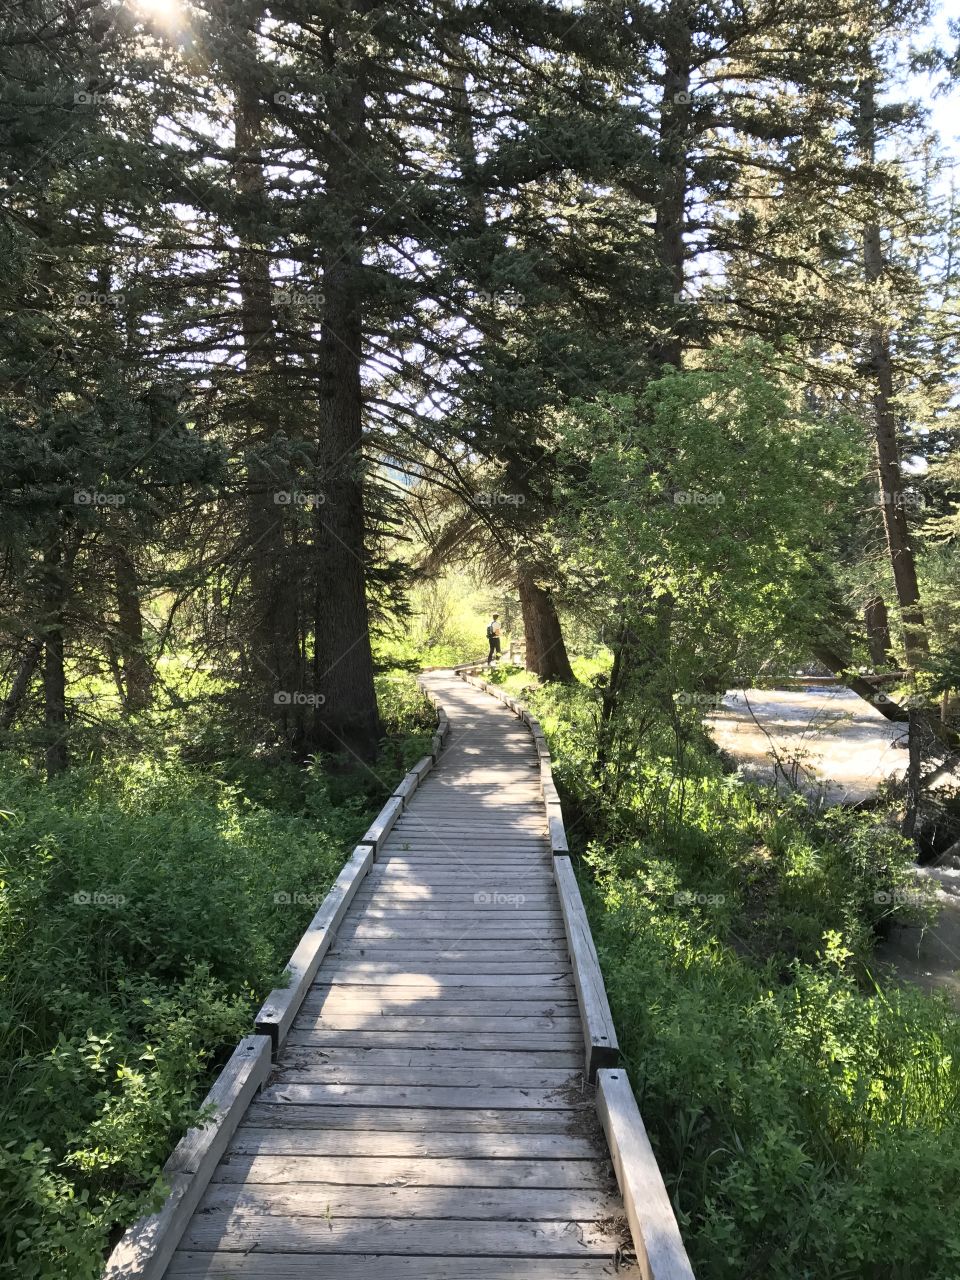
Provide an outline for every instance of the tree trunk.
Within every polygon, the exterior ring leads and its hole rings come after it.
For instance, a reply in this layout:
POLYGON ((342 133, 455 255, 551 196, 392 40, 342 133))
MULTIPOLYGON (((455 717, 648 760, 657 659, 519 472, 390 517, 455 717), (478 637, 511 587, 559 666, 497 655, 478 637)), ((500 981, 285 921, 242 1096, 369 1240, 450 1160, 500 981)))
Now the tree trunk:
MULTIPOLYGON (((875 323, 870 333, 868 351, 874 386, 873 400, 875 445, 882 515, 902 623, 904 652, 907 667, 912 668, 926 660, 929 649, 919 590, 914 550, 906 514, 906 495, 903 480, 895 410, 893 365, 889 336, 882 323, 875 323)), ((876 111, 874 82, 867 76, 860 83, 857 124, 860 144, 865 161, 873 164, 876 147, 876 111)), ((882 279, 884 268, 880 227, 871 221, 863 227, 863 263, 867 284, 871 285, 882 279)))
POLYGON ((0 710, 0 731, 6 731, 12 727, 40 660, 44 645, 40 640, 32 639, 22 657, 7 695, 0 710))
POLYGON ((282 736, 294 751, 304 732, 303 665, 301 661, 299 583, 285 533, 284 519, 298 513, 300 495, 284 458, 277 457, 277 441, 281 430, 272 285, 267 255, 259 249, 252 228, 266 221, 264 198, 266 188, 261 157, 263 125, 262 103, 255 84, 245 77, 237 85, 235 109, 235 176, 242 247, 238 272, 249 416, 246 438, 247 472, 246 518, 251 607, 249 634, 251 648, 250 663, 262 713, 278 722, 282 736))
POLYGON ((152 703, 153 673, 143 649, 144 632, 140 598, 140 585, 135 563, 125 547, 115 546, 113 553, 119 628, 119 645, 122 664, 124 703, 127 711, 134 712, 145 710, 152 703))
POLYGON ((362 348, 362 252, 358 237, 366 219, 357 190, 365 176, 364 84, 359 73, 345 83, 331 113, 337 131, 329 145, 326 192, 329 209, 338 218, 341 233, 323 246, 324 314, 321 330, 319 396, 321 401, 319 455, 323 502, 316 508, 317 568, 317 603, 315 621, 314 690, 324 700, 316 707, 308 745, 311 749, 346 750, 366 761, 375 757, 380 736, 366 598, 363 434, 361 378, 362 348))
POLYGON ((834 651, 824 644, 811 645, 812 654, 831 671, 842 678, 848 688, 873 706, 888 719, 894 722, 909 723, 909 711, 896 703, 871 684, 851 671, 848 664, 834 651))
POLYGON ((44 698, 45 756, 47 779, 51 780, 66 770, 69 762, 67 738, 65 655, 64 650, 64 613, 65 589, 62 570, 63 558, 62 548, 57 546, 44 554, 45 602, 43 629, 44 657, 43 678, 44 698))
POLYGON ((886 606, 882 597, 876 595, 864 604, 864 621, 870 655, 875 666, 889 665, 891 661, 890 638, 888 616, 886 606))
POLYGON ((517 578, 526 640, 526 669, 533 672, 542 680, 555 680, 567 683, 575 680, 566 649, 559 618, 551 594, 539 585, 530 570, 521 569, 517 578))

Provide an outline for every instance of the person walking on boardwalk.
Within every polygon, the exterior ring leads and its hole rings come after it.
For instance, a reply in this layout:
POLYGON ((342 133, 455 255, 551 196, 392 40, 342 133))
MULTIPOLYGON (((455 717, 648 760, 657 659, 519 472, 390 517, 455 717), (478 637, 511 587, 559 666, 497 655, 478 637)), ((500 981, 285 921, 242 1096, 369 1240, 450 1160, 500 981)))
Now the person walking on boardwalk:
POLYGON ((492 665, 495 656, 498 661, 501 653, 501 629, 498 617, 498 613, 494 612, 487 626, 486 630, 489 646, 489 650, 487 658, 487 666, 492 665))

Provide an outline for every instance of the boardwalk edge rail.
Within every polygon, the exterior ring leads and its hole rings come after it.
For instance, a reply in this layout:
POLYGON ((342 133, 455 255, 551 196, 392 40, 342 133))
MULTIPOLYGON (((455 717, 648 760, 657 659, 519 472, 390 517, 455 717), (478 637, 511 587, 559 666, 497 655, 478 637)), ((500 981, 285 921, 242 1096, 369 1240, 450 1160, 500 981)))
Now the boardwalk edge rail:
POLYGON ((213 1109, 204 1124, 189 1129, 164 1165, 161 1180, 169 1189, 161 1208, 130 1225, 106 1262, 102 1280, 161 1280, 226 1148, 245 1111, 268 1080, 274 1060, 333 941, 337 929, 387 835, 420 783, 434 767, 449 735, 449 721, 438 700, 418 679, 418 687, 438 709, 438 723, 430 751, 406 774, 350 856, 308 926, 287 965, 288 985, 272 990, 255 1018, 255 1034, 243 1038, 214 1082, 202 1105, 201 1115, 213 1109))
POLYGON ((473 664, 453 669, 461 679, 498 699, 526 724, 536 744, 540 770, 540 784, 547 814, 554 869, 584 1032, 586 1052, 585 1073, 596 1086, 596 1107, 608 1145, 643 1280, 695 1280, 680 1232, 679 1226, 625 1069, 619 1065, 619 1047, 597 954, 569 854, 560 801, 553 778, 550 753, 539 721, 523 704, 506 693, 503 688, 476 676, 483 664, 473 664))

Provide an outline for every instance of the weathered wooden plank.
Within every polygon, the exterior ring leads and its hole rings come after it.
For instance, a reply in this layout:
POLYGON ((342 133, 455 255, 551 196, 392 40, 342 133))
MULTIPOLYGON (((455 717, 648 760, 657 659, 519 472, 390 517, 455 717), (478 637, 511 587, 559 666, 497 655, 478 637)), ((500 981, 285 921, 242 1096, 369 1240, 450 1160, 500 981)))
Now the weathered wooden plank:
POLYGON ((569 857, 557 856, 553 860, 582 1020, 586 1052, 586 1071, 589 1079, 594 1079, 598 1069, 617 1063, 619 1056, 619 1048, 615 1029, 596 952, 582 900, 569 857))
POLYGON ((515 937, 518 930, 523 930, 544 940, 549 939, 555 941, 564 938, 563 928, 551 922, 545 922, 543 927, 531 926, 528 931, 523 923, 506 912, 498 912, 489 922, 483 919, 461 923, 453 922, 424 923, 417 925, 412 921, 401 922, 394 926, 381 922, 365 923, 361 921, 344 925, 340 932, 343 939, 382 939, 421 938, 425 940, 448 939, 460 939, 468 934, 475 939, 499 940, 515 937))
MULTIPOLYGON (((477 895, 483 893, 491 894, 503 892, 498 879, 497 887, 489 888, 481 882, 466 884, 453 881, 441 883, 435 881, 395 880, 369 885, 356 895, 355 904, 368 906, 372 909, 394 907, 406 910, 429 906, 445 909, 477 905, 477 895)), ((535 881, 525 877, 510 880, 510 892, 521 897, 525 906, 556 907, 558 902, 555 886, 546 880, 546 870, 540 870, 535 881)))
POLYGON ((334 1081, 308 1082, 285 1081, 268 1085, 262 1090, 261 1099, 264 1103, 290 1103, 298 1105, 367 1107, 371 1108, 405 1106, 435 1109, 460 1109, 480 1107, 494 1109, 568 1110, 577 1106, 588 1108, 592 1106, 592 1096, 570 1085, 554 1085, 543 1089, 515 1087, 370 1084, 334 1081))
POLYGON ((549 858, 551 850, 548 838, 544 836, 525 844, 497 842, 493 850, 487 845, 473 847, 461 840, 440 837, 397 840, 386 844, 380 854, 381 859, 401 857, 418 867, 457 868, 469 873, 482 874, 488 870, 516 868, 518 872, 533 867, 542 867, 549 858))
MULTIPOLYGON (((547 826, 545 818, 538 813, 536 820, 524 823, 501 824, 482 820, 458 822, 417 818, 395 824, 394 842, 424 840, 458 840, 464 838, 480 847, 491 847, 491 851, 500 843, 522 847, 526 845, 534 846, 546 834, 547 826)), ((412 814, 416 811, 411 809, 407 812, 412 814)))
POLYGON ((362 987, 352 986, 320 999, 305 1012, 305 1017, 313 1022, 338 1023, 346 1016, 352 1016, 351 1024, 374 1028, 380 1018, 411 1017, 459 1017, 562 1018, 579 1019, 578 1006, 574 998, 575 992, 571 983, 571 990, 527 1000, 519 998, 499 999, 495 997, 431 998, 422 987, 417 989, 419 995, 398 998, 362 987))
POLYGON ((319 1184, 309 1182, 249 1184, 245 1186, 222 1182, 208 1185, 197 1216, 234 1221, 249 1214, 295 1219, 297 1230, 314 1219, 330 1221, 358 1219, 416 1219, 421 1226, 433 1218, 506 1223, 533 1219, 548 1220, 601 1220, 614 1216, 621 1208, 610 1188, 466 1187, 443 1185, 421 1188, 398 1186, 319 1184))
POLYGON ((164 1168, 162 1180, 169 1190, 162 1207, 155 1213, 142 1217, 128 1229, 111 1254, 104 1272, 104 1280, 160 1280, 182 1237, 213 1173, 250 1101, 265 1082, 270 1071, 271 1045, 267 1036, 250 1036, 241 1041, 204 1100, 203 1110, 210 1113, 204 1124, 190 1129, 174 1150, 164 1168))
POLYGON ((545 974, 544 984, 567 976, 571 973, 567 951, 560 943, 553 947, 533 948, 528 956, 519 951, 512 959, 503 957, 482 946, 473 948, 466 946, 445 956, 442 952, 424 954, 425 949, 414 946, 387 948, 375 951, 364 947, 344 947, 330 950, 324 973, 325 980, 336 982, 369 982, 372 975, 383 974, 384 982, 401 982, 399 975, 410 974, 410 985, 427 984, 435 978, 447 979, 451 975, 461 974, 465 977, 485 975, 489 982, 501 982, 503 975, 545 974))
POLYGON ((625 1071, 618 1069, 599 1069, 597 1079, 597 1108, 611 1154, 632 1235, 643 1280, 695 1280, 674 1212, 625 1071))
POLYGON ((427 1029, 411 1032, 362 1029, 310 1028, 301 1030, 295 1026, 289 1034, 287 1043, 326 1049, 339 1046, 352 1046, 370 1048, 494 1049, 500 1051, 512 1049, 569 1049, 583 1044, 583 1035, 579 1028, 574 1033, 556 1028, 551 1033, 511 1031, 508 1035, 503 1032, 460 1031, 456 1032, 427 1029))
POLYGON ((543 826, 542 815, 534 807, 537 802, 537 796, 532 794, 524 801, 526 812, 521 818, 518 814, 515 821, 506 821, 511 815, 492 815, 486 811, 464 809, 455 820, 449 810, 444 813, 421 808, 413 804, 407 811, 402 830, 420 827, 432 829, 439 828, 474 827, 477 823, 487 827, 492 826, 506 834, 515 833, 526 833, 531 829, 535 830, 543 826))
POLYGON ((439 1067, 458 1066, 468 1069, 479 1067, 506 1067, 520 1069, 563 1068, 580 1077, 583 1065, 577 1039, 568 1045, 535 1046, 531 1048, 500 1042, 494 1050, 469 1045, 449 1047, 398 1046, 388 1042, 370 1047, 345 1045, 331 1045, 324 1047, 287 1045, 284 1052, 284 1065, 310 1062, 331 1064, 404 1065, 414 1068, 421 1066, 439 1067))
POLYGON ((440 993, 449 989, 478 987, 484 989, 497 983, 500 991, 512 984, 538 993, 546 989, 559 990, 565 997, 572 972, 569 964, 555 963, 528 964, 520 968, 517 961, 499 966, 493 961, 476 960, 455 962, 435 961, 420 972, 411 970, 410 959, 405 963, 368 965, 361 967, 329 964, 324 977, 351 990, 356 986, 365 987, 375 982, 378 986, 425 987, 440 993))
POLYGON ((504 1134, 537 1133, 583 1134, 593 1131, 589 1108, 578 1107, 567 1110, 485 1109, 444 1109, 405 1107, 364 1107, 305 1105, 254 1101, 246 1114, 245 1121, 259 1128, 321 1128, 402 1132, 442 1133, 481 1132, 504 1134))
POLYGON ((533 895, 552 896, 555 904, 557 900, 555 887, 547 878, 551 869, 550 853, 543 849, 535 859, 513 860, 506 858, 474 865, 465 855, 443 852, 419 855, 406 850, 401 856, 411 859, 410 867, 402 867, 381 885, 365 887, 368 893, 395 887, 399 890, 410 888, 428 893, 435 890, 439 894, 463 894, 469 900, 482 891, 500 892, 504 884, 521 893, 526 886, 533 895))
POLYGON ((185 1249, 243 1253, 254 1248, 260 1253, 297 1252, 316 1255, 342 1253, 441 1257, 466 1253, 475 1257, 508 1255, 547 1257, 614 1256, 620 1244, 618 1235, 601 1222, 564 1220, 483 1222, 468 1219, 320 1218, 297 1217, 295 1224, 273 1214, 245 1210, 231 1214, 209 1211, 195 1214, 184 1237, 185 1249))
POLYGON ((550 836, 551 850, 553 854, 565 854, 569 852, 567 839, 560 802, 550 802, 546 804, 548 825, 550 836))
POLYGON ((479 900, 446 906, 429 902, 416 902, 406 905, 399 901, 388 902, 383 907, 365 903, 354 909, 351 919, 355 922, 369 922, 418 921, 428 925, 442 920, 454 923, 466 923, 491 919, 505 913, 511 920, 521 919, 527 925, 554 925, 562 919, 558 903, 528 905, 520 891, 478 890, 479 900))
POLYGON ((422 786, 427 776, 433 768, 434 764, 432 756, 426 755, 420 759, 410 772, 418 778, 418 784, 422 786))
POLYGON ((562 1086, 577 1089, 589 1089, 592 1098, 592 1086, 586 1086, 579 1064, 574 1070, 561 1068, 496 1065, 484 1067, 469 1067, 458 1063, 445 1066, 393 1066, 381 1063, 375 1055, 368 1055, 368 1061, 350 1064, 331 1064, 319 1056, 286 1062, 274 1071, 270 1082, 279 1085, 290 1083, 339 1083, 473 1088, 482 1087, 498 1088, 555 1089, 562 1086))
POLYGON ((274 1252, 264 1255, 255 1250, 247 1254, 178 1252, 168 1274, 170 1280, 451 1280, 452 1276, 459 1280, 604 1280, 608 1277, 631 1280, 637 1275, 635 1266, 621 1259, 614 1260, 592 1256, 582 1260, 552 1256, 548 1258, 448 1256, 435 1258, 341 1254, 326 1254, 320 1259, 304 1255, 274 1252))
POLYGON ((479 1069, 505 1069, 530 1072, 533 1077, 543 1069, 563 1071, 571 1076, 581 1078, 583 1065, 579 1047, 524 1050, 507 1046, 492 1050, 462 1048, 438 1049, 387 1047, 380 1045, 370 1048, 352 1046, 300 1047, 287 1044, 283 1057, 284 1067, 326 1066, 332 1069, 376 1067, 382 1069, 415 1071, 422 1068, 443 1071, 457 1069, 468 1071, 479 1069))
POLYGON ((546 1032, 556 1029, 567 1033, 579 1026, 579 1018, 560 1014, 547 1016, 487 1017, 480 1015, 384 1014, 344 1008, 323 1011, 315 1017, 307 1010, 302 1011, 294 1025, 299 1034, 312 1029, 351 1030, 365 1030, 381 1032, 423 1032, 427 1036, 440 1032, 502 1033, 506 1035, 546 1032))
POLYGON ((514 937, 497 941, 495 946, 485 939, 465 938, 459 942, 447 943, 440 939, 432 945, 418 938, 403 938, 381 941, 350 942, 340 934, 330 954, 363 952, 373 960, 392 952, 411 951, 424 961, 432 955, 455 957, 461 952, 478 953, 502 961, 518 959, 529 953, 539 956, 546 954, 567 956, 566 939, 563 935, 552 941, 539 938, 514 937))
MULTIPOLYGON (((509 810, 485 805, 472 808, 468 805, 461 806, 454 797, 444 798, 444 804, 433 807, 427 804, 412 806, 403 816, 403 825, 410 826, 432 821, 450 826, 468 826, 475 819, 484 825, 507 829, 535 826, 540 819, 540 814, 526 806, 522 812, 519 807, 509 810)), ((529 786, 524 788, 517 798, 525 803, 534 790, 532 780, 529 786)))
POLYGON ((518 837, 490 842, 477 839, 448 838, 442 835, 394 836, 383 846, 381 857, 391 865, 394 859, 406 861, 417 867, 435 865, 439 868, 445 865, 449 868, 477 868, 480 875, 486 867, 516 866, 519 871, 545 865, 550 851, 549 841, 546 833, 524 841, 518 837))
MULTIPOLYGON (((395 839, 414 838, 419 835, 436 838, 451 835, 465 836, 480 844, 492 844, 499 840, 509 844, 526 844, 535 843, 537 838, 543 834, 546 824, 542 814, 537 812, 536 821, 505 824, 490 822, 479 817, 473 821, 454 822, 446 819, 417 816, 396 826, 395 839)), ((416 808, 406 811, 412 815, 416 815, 416 808)))
POLYGON ((347 929, 371 929, 379 927, 404 931, 408 928, 412 937, 421 936, 442 938, 457 933, 477 930, 474 936, 499 936, 489 930, 500 925, 510 931, 523 930, 540 935, 547 933, 556 936, 564 936, 561 910, 541 910, 519 907, 478 907, 473 910, 459 909, 454 910, 430 909, 410 910, 397 906, 392 908, 373 909, 347 919, 344 924, 344 937, 348 936, 347 929))
POLYGON ((501 1132, 487 1133, 480 1130, 424 1132, 369 1129, 365 1130, 330 1128, 258 1127, 252 1124, 241 1124, 233 1135, 229 1149, 230 1155, 273 1155, 307 1157, 460 1159, 481 1159, 495 1162, 506 1159, 527 1159, 546 1165, 557 1160, 593 1160, 603 1163, 609 1160, 609 1154, 597 1124, 587 1133, 522 1132, 515 1134, 501 1132))
POLYGON ((357 910, 362 906, 373 911, 385 910, 417 913, 424 910, 461 913, 465 911, 472 912, 481 907, 490 908, 496 895, 507 895, 518 900, 518 905, 528 910, 549 911, 560 909, 555 887, 523 879, 508 879, 504 885, 504 877, 495 877, 492 884, 476 881, 469 883, 439 885, 426 883, 388 884, 370 887, 357 896, 355 903, 357 910))
POLYGON ((219 1163, 214 1182, 231 1184, 321 1184, 371 1187, 548 1188, 592 1189, 609 1193, 613 1182, 609 1161, 598 1159, 575 1160, 491 1159, 299 1156, 279 1155, 228 1155, 219 1163))
MULTIPOLYGON (((513 938, 530 937, 530 948, 504 948, 500 954, 499 939, 474 933, 470 921, 465 926, 462 936, 449 937, 438 935, 433 939, 412 928, 409 935, 392 938, 350 938, 342 934, 330 963, 359 962, 370 964, 408 960, 410 969, 419 973, 431 973, 433 964, 438 964, 443 972, 444 962, 470 962, 482 969, 486 960, 504 972, 522 973, 526 965, 568 965, 562 921, 559 928, 551 921, 548 937, 534 925, 531 916, 522 913, 510 917, 518 922, 513 938)), ((406 919, 416 919, 417 913, 405 910, 399 914, 406 919)), ((499 912, 480 915, 482 919, 499 917, 499 912)), ((363 920, 358 919, 354 922, 359 927, 363 920)))
POLYGON ((551 803, 560 804, 559 794, 551 776, 547 781, 541 781, 541 792, 544 802, 548 804, 551 803))
POLYGON ((523 844, 498 842, 493 850, 488 846, 472 848, 462 841, 448 841, 441 838, 400 840, 388 841, 380 855, 383 865, 389 867, 397 862, 406 863, 429 874, 431 869, 463 872, 480 876, 489 872, 514 869, 518 875, 548 866, 550 851, 549 840, 544 836, 523 844))
POLYGON ((525 988, 523 993, 505 997, 505 984, 495 988, 445 988, 440 991, 431 991, 421 987, 382 986, 371 983, 366 985, 336 986, 317 993, 303 1009, 309 1015, 326 1017, 335 1010, 385 1014, 468 1014, 480 1012, 487 1016, 548 1016, 553 1013, 574 1017, 579 1015, 572 982, 567 988, 545 993, 538 988, 525 988))
MULTIPOLYGON (((496 986, 501 988, 505 980, 514 975, 524 986, 538 986, 544 991, 565 989, 573 971, 562 935, 548 945, 532 946, 529 953, 513 950, 501 955, 489 949, 491 940, 455 939, 448 960, 442 954, 424 955, 427 950, 434 951, 427 939, 423 948, 405 945, 402 939, 389 941, 381 947, 379 943, 351 943, 341 951, 332 954, 316 985, 345 984, 352 986, 387 985, 428 986, 435 980, 443 986, 496 986)), ((531 992, 524 992, 521 998, 531 998, 531 992)))
POLYGON ((344 866, 297 946, 286 968, 288 986, 273 990, 255 1017, 256 1033, 270 1036, 274 1055, 278 1051, 333 939, 337 928, 345 916, 363 878, 373 861, 373 848, 359 845, 344 866))
POLYGON ((392 794, 394 798, 400 799, 405 810, 409 804, 418 787, 420 779, 416 772, 408 772, 392 794))
POLYGON ((388 800, 373 823, 364 835, 359 843, 369 845, 373 848, 375 860, 387 835, 392 829, 403 812, 404 808, 402 799, 394 797, 388 800))

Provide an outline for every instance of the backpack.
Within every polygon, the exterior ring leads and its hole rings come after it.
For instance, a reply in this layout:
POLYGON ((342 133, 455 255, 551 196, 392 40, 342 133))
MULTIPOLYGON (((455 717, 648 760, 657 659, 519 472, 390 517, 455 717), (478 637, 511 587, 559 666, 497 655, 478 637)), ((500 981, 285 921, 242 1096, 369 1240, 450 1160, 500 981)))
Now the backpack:
POLYGON ((486 635, 488 639, 494 637, 494 626, 493 622, 489 622, 486 628, 486 635))

